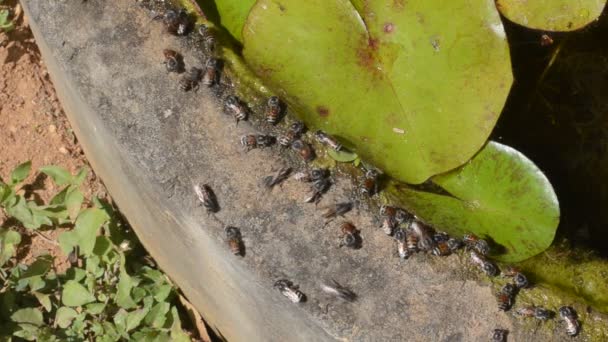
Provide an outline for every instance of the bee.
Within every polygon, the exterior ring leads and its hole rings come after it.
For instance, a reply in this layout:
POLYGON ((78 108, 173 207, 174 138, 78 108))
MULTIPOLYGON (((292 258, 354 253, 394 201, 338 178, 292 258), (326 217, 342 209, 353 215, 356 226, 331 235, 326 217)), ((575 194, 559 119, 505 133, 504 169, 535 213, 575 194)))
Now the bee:
POLYGON ((492 262, 488 260, 482 255, 481 255, 475 251, 471 251, 471 261, 475 264, 486 273, 486 275, 490 276, 494 276, 498 273, 498 269, 497 268, 492 262))
POLYGON ((299 139, 306 129, 305 125, 301 121, 296 121, 290 125, 289 130, 285 134, 280 136, 278 140, 279 144, 284 147, 290 147, 295 140, 299 139))
POLYGON ((202 80, 203 85, 210 87, 212 86, 217 82, 218 74, 219 61, 217 59, 213 58, 209 58, 206 63, 204 74, 202 80))
POLYGON ((452 250, 449 245, 447 241, 436 242, 432 250, 432 254, 436 255, 437 256, 447 256, 451 254, 452 254, 452 250))
POLYGON ((329 173, 327 169, 313 169, 309 171, 301 171, 295 174, 294 177, 296 180, 306 182, 310 182, 314 181, 328 177, 329 173))
POLYGON ((262 148, 270 146, 274 143, 274 138, 273 136, 257 134, 248 134, 241 137, 240 141, 242 145, 246 148, 247 152, 253 149, 258 148, 262 148))
POLYGON ((194 90, 198 90, 198 84, 200 80, 203 71, 200 69, 195 67, 191 67, 189 71, 186 72, 180 81, 179 84, 180 89, 184 91, 194 90))
POLYGON ((306 203, 317 202, 319 201, 322 194, 327 191, 327 190, 331 184, 330 180, 327 178, 320 178, 312 181, 312 185, 310 195, 306 197, 305 201, 306 203))
POLYGON ((355 248, 359 247, 359 231, 352 223, 348 222, 343 222, 340 228, 342 235, 339 247, 345 246, 351 248, 355 248))
POLYGON ((398 208, 391 206, 386 205, 382 205, 380 208, 380 212, 379 210, 381 216, 390 217, 395 217, 397 212, 398 208))
POLYGON ((330 136, 324 132, 320 130, 318 130, 315 134, 316 139, 321 143, 337 151, 339 151, 342 149, 342 145, 334 138, 330 136))
POLYGON ((450 237, 447 233, 443 232, 436 232, 433 236, 433 238, 434 242, 438 243, 443 242, 447 242, 450 238, 450 237))
POLYGON ((569 336, 575 336, 579 333, 580 329, 580 323, 577 318, 577 313, 572 307, 568 306, 563 306, 559 308, 560 317, 566 322, 566 330, 569 336))
POLYGON ((490 249, 489 244, 484 240, 480 238, 473 234, 468 234, 463 237, 463 241, 465 245, 469 249, 475 250, 476 251, 484 256, 488 256, 490 249))
POLYGON ((292 149, 298 152, 299 156, 306 162, 309 162, 315 159, 315 153, 311 146, 301 140, 295 140, 292 144, 292 149))
POLYGON ((419 239, 418 235, 414 233, 411 229, 407 229, 406 242, 406 247, 410 254, 417 253, 418 251, 419 239))
POLYGON ((277 185, 281 183, 286 179, 287 179, 292 170, 290 167, 283 167, 273 175, 268 176, 263 179, 263 182, 266 188, 272 189, 275 185, 277 185))
POLYGON ((167 10, 163 16, 163 21, 165 24, 168 32, 174 35, 182 36, 187 34, 190 28, 190 19, 185 9, 182 8, 178 10, 167 10))
POLYGON ((495 342, 506 342, 507 337, 508 333, 508 330, 502 329, 494 329, 492 333, 492 341, 495 342))
POLYGON ((420 250, 428 251, 433 249, 434 243, 433 239, 431 235, 430 228, 423 223, 417 220, 412 222, 410 226, 414 233, 418 236, 419 240, 419 246, 420 250))
POLYGON ((408 247, 407 240, 408 236, 405 230, 401 228, 394 232, 394 237, 398 244, 398 253, 400 258, 403 259, 407 259, 411 256, 412 252, 408 247))
POLYGON ((345 301, 349 302, 353 302, 357 300, 357 295, 351 290, 339 284, 339 283, 332 279, 330 282, 321 284, 321 288, 324 292, 337 297, 345 301))
POLYGON ((372 196, 378 192, 378 175, 377 171, 373 170, 368 170, 366 173, 362 183, 360 187, 360 192, 365 195, 372 196))
POLYGON ((194 190, 198 198, 202 203, 209 213, 214 213, 219 211, 219 207, 216 196, 210 186, 206 184, 204 184, 201 186, 197 184, 194 186, 194 190))
POLYGON ((513 304, 513 300, 517 290, 516 287, 509 283, 506 283, 501 290, 497 295, 498 308, 502 311, 507 311, 511 308, 513 304))
POLYGON ((414 216, 409 213, 401 208, 397 208, 394 216, 396 221, 398 225, 405 224, 409 224, 413 220, 414 216))
POLYGON ((554 40, 547 34, 542 34, 540 40, 540 45, 544 47, 552 45, 554 42, 554 40))
POLYGON ((337 203, 331 206, 327 207, 325 211, 321 216, 327 220, 335 218, 338 216, 342 216, 353 208, 353 203, 351 202, 343 202, 341 203, 337 203))
POLYGON ((266 114, 266 121, 271 124, 274 125, 277 123, 280 118, 282 108, 280 99, 276 96, 272 96, 268 99, 267 103, 266 114))
POLYGON ((248 110, 246 106, 235 96, 231 95, 226 98, 225 105, 225 109, 234 116, 237 123, 237 125, 239 121, 246 120, 248 116, 248 110))
POLYGON ((236 227, 231 226, 227 226, 225 229, 226 236, 228 243, 229 247, 233 254, 238 256, 242 256, 242 239, 240 230, 236 227))
POLYGON ((451 237, 447 242, 448 247, 449 247, 453 254, 455 252, 462 247, 462 241, 458 239, 454 238, 451 237))
POLYGON ((180 73, 183 69, 183 60, 181 55, 177 52, 173 50, 169 49, 164 49, 163 54, 165 59, 163 62, 168 72, 173 72, 180 73))
POLYGON ((529 283, 527 278, 524 274, 520 273, 516 273, 516 274, 513 278, 513 280, 515 284, 516 287, 520 289, 525 288, 529 286, 529 283))
POLYGON ((279 279, 274 283, 273 287, 277 289, 286 297, 293 303, 297 303, 305 301, 305 295, 300 291, 298 286, 295 285, 290 281, 286 279, 279 279))
POLYGON ((514 312, 518 315, 524 317, 533 317, 540 320, 546 320, 551 319, 554 315, 555 314, 551 311, 541 307, 531 306, 527 306, 518 309, 514 312))
POLYGON ((214 50, 215 48, 215 39, 214 35, 209 27, 203 24, 201 24, 198 29, 198 32, 202 37, 206 50, 210 52, 214 50))
POLYGON ((390 216, 388 216, 383 219, 381 227, 383 232, 387 235, 389 235, 389 236, 393 234, 393 230, 397 227, 397 223, 394 217, 390 216))
POLYGON ((509 266, 505 266, 501 271, 501 276, 506 277, 513 277, 517 274, 520 273, 520 270, 514 266, 508 265, 509 266))

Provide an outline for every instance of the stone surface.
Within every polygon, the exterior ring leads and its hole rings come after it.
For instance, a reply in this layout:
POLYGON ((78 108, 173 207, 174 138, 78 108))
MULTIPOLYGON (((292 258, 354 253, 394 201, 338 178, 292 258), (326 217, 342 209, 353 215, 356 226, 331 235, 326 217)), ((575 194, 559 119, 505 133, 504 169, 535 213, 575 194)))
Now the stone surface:
MULTIPOLYGON (((232 118, 222 113, 220 101, 207 89, 185 93, 178 89, 178 75, 168 74, 162 64, 162 48, 173 48, 183 53, 187 66, 203 66, 204 56, 190 47, 191 40, 169 36, 138 2, 124 0, 106 1, 28 1, 24 3, 34 33, 65 109, 88 158, 144 244, 160 265, 173 279, 214 329, 230 341, 316 341, 335 340, 380 341, 488 341, 492 330, 499 327, 511 330, 510 341, 569 340, 563 332, 525 328, 509 315, 498 312, 491 286, 472 280, 466 255, 453 255, 443 259, 420 254, 404 263, 398 259, 393 242, 377 228, 377 218, 362 206, 345 216, 361 230, 364 245, 358 251, 337 248, 339 219, 325 226, 316 205, 301 203, 308 186, 291 179, 269 193, 260 186, 260 179, 284 164, 297 162, 285 151, 275 148, 245 152, 239 144, 239 136, 259 130, 246 121, 236 126, 232 118), (319 282, 332 278, 352 288, 360 297, 356 303, 345 303, 329 298, 320 291, 319 282), (221 209, 216 215, 208 215, 197 201, 191 186, 200 182, 209 183, 218 196, 221 209), (272 288, 273 281, 284 276, 298 284, 309 300, 294 306, 272 288), (247 254, 242 258, 233 256, 226 247, 223 230, 225 224, 241 227, 247 254)), ((320 207, 356 196, 350 178, 336 177, 336 183, 318 205, 320 207)))

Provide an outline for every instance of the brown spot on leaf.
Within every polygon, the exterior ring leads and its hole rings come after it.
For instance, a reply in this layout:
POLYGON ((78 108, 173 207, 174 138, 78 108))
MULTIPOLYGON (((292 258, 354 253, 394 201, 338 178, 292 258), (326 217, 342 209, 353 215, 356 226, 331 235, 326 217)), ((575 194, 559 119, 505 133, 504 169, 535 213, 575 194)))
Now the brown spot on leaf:
POLYGON ((369 38, 368 39, 368 46, 373 50, 377 50, 379 46, 379 40, 371 37, 369 38))
POLYGON ((379 59, 377 52, 380 43, 378 39, 371 38, 366 35, 362 37, 360 47, 356 51, 358 63, 362 67, 373 74, 378 74, 379 72, 377 66, 379 59))
POLYGON ((392 3, 392 7, 397 11, 401 11, 405 8, 406 2, 405 0, 393 0, 392 3))
POLYGON ((389 22, 385 23, 383 27, 383 31, 386 33, 392 33, 394 31, 395 27, 396 26, 392 23, 389 22))
POLYGON ((320 117, 325 117, 329 116, 330 112, 330 111, 327 107, 323 106, 318 106, 317 105, 316 110, 320 117))

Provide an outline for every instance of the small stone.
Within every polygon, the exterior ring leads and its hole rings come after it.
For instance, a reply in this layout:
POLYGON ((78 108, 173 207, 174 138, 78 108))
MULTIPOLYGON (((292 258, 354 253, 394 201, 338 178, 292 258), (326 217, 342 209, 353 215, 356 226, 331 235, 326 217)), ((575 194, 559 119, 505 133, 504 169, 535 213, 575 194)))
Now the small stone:
POLYGON ((51 124, 50 126, 49 124, 48 131, 51 133, 55 133, 57 129, 57 127, 55 125, 51 124))
POLYGON ((59 152, 62 154, 68 154, 68 150, 64 147, 63 146, 59 148, 59 152))

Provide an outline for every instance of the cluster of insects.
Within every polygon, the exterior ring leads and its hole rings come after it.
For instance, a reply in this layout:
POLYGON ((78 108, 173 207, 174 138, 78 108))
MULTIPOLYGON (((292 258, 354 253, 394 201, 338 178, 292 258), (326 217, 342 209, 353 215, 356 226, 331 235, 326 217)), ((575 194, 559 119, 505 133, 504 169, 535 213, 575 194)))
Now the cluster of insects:
MULTIPOLYGON (((514 268, 508 267, 500 271, 497 265, 489 258, 490 246, 487 241, 472 234, 465 235, 461 240, 442 232, 438 232, 405 210, 394 206, 383 205, 380 209, 381 231, 395 240, 398 257, 404 260, 417 253, 423 252, 438 256, 447 256, 463 248, 469 253, 471 262, 485 274, 492 277, 499 275, 510 277, 513 281, 504 285, 496 295, 499 311, 509 311, 513 307, 517 293, 529 286, 528 277, 514 268)), ((208 88, 219 83, 221 60, 210 56, 202 67, 186 67, 183 56, 173 49, 163 49, 163 63, 167 72, 182 74, 178 87, 184 91, 196 91, 201 83, 208 88)), ((283 132, 276 136, 265 134, 245 134, 240 139, 240 143, 247 151, 271 146, 276 143, 283 148, 291 148, 306 164, 316 159, 316 154, 310 143, 303 139, 307 129, 301 121, 295 121, 283 132)), ((293 176, 294 180, 310 183, 310 192, 304 197, 304 202, 317 203, 332 184, 329 170, 318 168, 296 172, 293 176)), ((162 19, 168 33, 179 36, 185 36, 193 30, 193 22, 184 9, 167 11, 156 19, 162 19)), ((344 221, 339 224, 339 240, 337 246, 356 249, 362 246, 360 231, 352 222, 344 221)), ((251 114, 249 107, 235 95, 229 95, 224 100, 224 111, 233 117, 237 124, 248 119, 251 114)), ((285 115, 285 105, 278 96, 270 96, 265 102, 264 121, 270 125, 277 125, 285 115)), ((220 208, 216 195, 208 184, 197 185, 193 186, 195 194, 210 215, 218 212, 220 208)), ((353 291, 333 280, 320 283, 320 288, 324 293, 347 302, 354 302, 358 297, 353 291)), ((375 196, 379 191, 380 170, 369 169, 361 176, 358 192, 366 196, 375 196)), ((233 255, 244 256, 245 248, 240 228, 224 225, 224 231, 227 247, 233 255)), ((272 286, 293 303, 306 302, 306 295, 289 279, 279 279, 272 286)), ((565 323, 567 333, 571 336, 577 335, 581 328, 574 308, 565 306, 558 309, 559 316, 565 323)), ((524 306, 514 310, 517 316, 534 318, 543 321, 555 318, 555 312, 538 306, 524 306)), ((352 210, 353 202, 339 202, 323 208, 322 216, 327 224, 352 210)), ((289 178, 293 170, 289 167, 281 167, 274 173, 263 178, 262 183, 265 188, 271 189, 289 178)), ((323 131, 319 130, 312 135, 318 142, 332 150, 343 151, 343 146, 339 140, 323 131)), ((210 55, 216 45, 215 35, 210 27, 200 24, 197 29, 206 50, 210 55)), ((491 335, 492 341, 506 341, 508 330, 494 329, 491 335)), ((551 45, 552 39, 543 36, 544 45, 551 45)))

